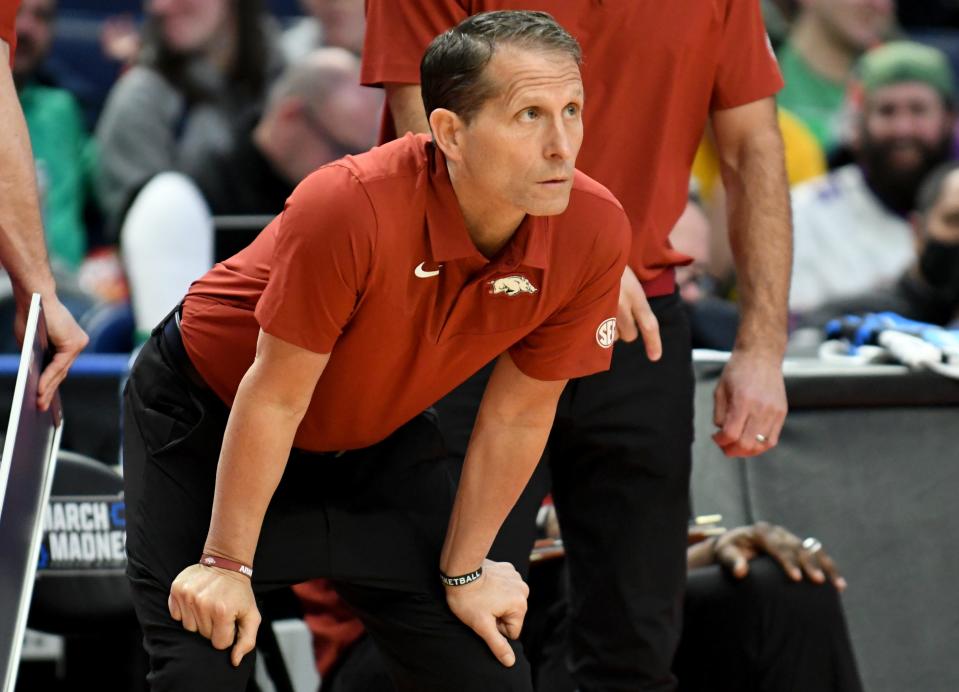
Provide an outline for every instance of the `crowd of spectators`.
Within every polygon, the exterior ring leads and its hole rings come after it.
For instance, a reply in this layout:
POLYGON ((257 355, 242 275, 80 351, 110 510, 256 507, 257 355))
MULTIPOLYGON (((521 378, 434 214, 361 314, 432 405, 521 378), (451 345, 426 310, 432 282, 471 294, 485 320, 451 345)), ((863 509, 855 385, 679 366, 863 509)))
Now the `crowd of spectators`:
MULTIPOLYGON (((79 320, 100 304, 130 301, 141 340, 176 295, 214 262, 214 217, 221 214, 277 214, 290 187, 318 164, 373 146, 382 100, 378 90, 333 87, 328 76, 309 86, 308 71, 292 74, 303 62, 328 63, 348 72, 345 55, 360 57, 364 32, 363 0, 154 0, 92 4, 79 0, 23 0, 17 22, 19 42, 14 72, 34 151, 49 253, 66 302, 79 320), (106 95, 75 86, 113 80, 106 95), (91 60, 73 61, 79 44, 91 60), (70 48, 58 57, 58 41, 70 48), (318 48, 342 51, 317 55, 318 48), (62 33, 57 16, 66 17, 62 33)), ((959 10, 948 0, 902 3, 891 0, 763 0, 769 31, 787 85, 778 97, 790 184, 794 186, 795 255, 791 302, 795 325, 820 320, 828 306, 856 305, 906 282, 928 293, 915 220, 917 189, 932 169, 957 155, 954 65, 959 64, 959 10)), ((713 133, 707 130, 693 166, 690 206, 675 230, 674 244, 696 259, 681 278, 699 346, 730 348, 737 320, 735 279, 725 238, 725 202, 713 133)), ((957 315, 940 304, 934 314, 947 324, 957 315)))
MULTIPOLYGON (((363 0, 304 0, 300 5, 252 0, 148 0, 142 4, 46 0, 24 0, 17 16, 18 49, 14 72, 35 155, 47 243, 61 295, 80 321, 104 303, 131 303, 138 340, 169 308, 158 307, 171 296, 181 296, 190 282, 208 269, 213 263, 213 216, 228 214, 276 215, 295 184, 314 168, 343 155, 365 151, 375 143, 382 100, 380 92, 359 87, 359 58, 364 32, 363 0), (112 83, 103 95, 85 86, 105 81, 112 83)), ((18 346, 9 338, 2 346, 12 351, 18 346)))
MULTIPOLYGON (((359 86, 359 63, 364 33, 363 0, 300 0, 300 5, 262 0, 144 0, 142 8, 118 1, 21 0, 14 75, 33 146, 49 253, 62 292, 78 320, 99 303, 130 302, 137 339, 142 339, 214 260, 215 217, 229 215, 275 216, 296 184, 315 168, 344 155, 359 153, 374 145, 383 103, 380 91, 359 86), (98 30, 84 41, 97 69, 110 71, 114 84, 102 101, 68 90, 83 66, 55 59, 58 37, 77 42, 77 33, 58 35, 58 16, 68 15, 74 28, 95 19, 98 30)), ((959 4, 945 0, 765 0, 770 35, 786 84, 778 99, 794 212, 795 252, 790 308, 797 324, 821 324, 830 317, 858 310, 892 309, 911 317, 949 326, 959 318, 959 178, 955 66, 959 64, 959 4)), ((692 318, 695 345, 729 349, 736 332, 736 285, 724 237, 724 195, 713 133, 707 130, 694 163, 688 207, 671 235, 674 245, 694 259, 676 278, 692 318)))
MULTIPOLYGON (((948 273, 929 274, 929 268, 947 261, 919 260, 929 245, 920 229, 929 210, 919 209, 918 190, 935 169, 956 157, 956 67, 959 63, 959 11, 954 3, 881 0, 769 0, 765 5, 770 35, 786 84, 777 99, 792 195, 794 230, 794 258, 790 302, 793 326, 817 325, 853 309, 897 308, 943 325, 952 325, 959 316, 959 302, 942 285, 948 273), (902 297, 904 289, 911 299, 890 302, 892 296, 902 297)), ((707 132, 694 164, 690 204, 700 207, 710 227, 696 231, 700 217, 686 213, 674 231, 674 243, 696 258, 683 279, 697 284, 686 295, 697 346, 730 349, 736 326, 735 281, 725 243, 723 197, 711 133, 707 132)), ((932 252, 950 254, 949 240, 932 244, 932 252)))

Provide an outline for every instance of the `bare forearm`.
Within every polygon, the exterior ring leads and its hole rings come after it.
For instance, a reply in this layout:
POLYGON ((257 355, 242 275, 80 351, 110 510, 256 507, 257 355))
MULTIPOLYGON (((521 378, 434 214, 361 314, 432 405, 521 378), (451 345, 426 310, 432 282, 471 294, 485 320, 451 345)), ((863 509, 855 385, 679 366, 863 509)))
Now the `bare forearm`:
POLYGON ((724 161, 723 178, 727 193, 730 244, 736 266, 741 308, 741 321, 735 348, 751 351, 763 351, 780 358, 784 352, 787 335, 788 292, 792 260, 792 233, 788 185, 783 159, 783 146, 778 130, 772 129, 742 142, 730 158, 731 165, 724 161))
POLYGON ((283 473, 297 428, 304 412, 294 410, 260 395, 257 386, 258 373, 255 364, 241 382, 227 425, 218 466, 212 516, 205 547, 207 551, 248 564, 252 562, 263 519, 270 501, 283 473))
POLYGON ((542 454, 550 429, 551 420, 534 427, 503 426, 478 420, 470 444, 451 516, 439 568, 446 574, 459 575, 472 571, 483 562, 498 531, 528 482, 542 454))
POLYGON ((408 132, 429 134, 430 130, 423 103, 419 84, 400 84, 390 83, 385 85, 386 95, 398 137, 408 132))
POLYGON ((474 570, 483 562, 500 527, 527 483, 543 452, 555 414, 556 405, 566 381, 540 381, 527 376, 519 370, 507 353, 498 360, 484 393, 470 442, 441 557, 440 569, 447 574, 460 575, 474 570))
POLYGON ((33 157, 26 125, 9 69, 4 58, 0 71, 0 122, 4 123, 4 136, 0 138, 0 261, 10 276, 18 298, 36 291, 45 297, 52 297, 55 289, 53 278, 49 268, 40 215, 33 157))

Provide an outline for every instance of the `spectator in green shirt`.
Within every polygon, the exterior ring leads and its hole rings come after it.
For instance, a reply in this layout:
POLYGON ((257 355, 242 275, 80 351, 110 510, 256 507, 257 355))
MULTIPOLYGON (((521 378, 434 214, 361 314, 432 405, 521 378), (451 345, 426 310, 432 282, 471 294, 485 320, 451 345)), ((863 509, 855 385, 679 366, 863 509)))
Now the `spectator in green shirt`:
POLYGON ((858 56, 867 49, 883 41, 892 31, 896 0, 798 0, 799 11, 786 40, 779 50, 778 57, 786 86, 777 96, 778 103, 799 117, 812 131, 827 152, 836 145, 840 132, 840 121, 847 79, 858 56))
POLYGON ((16 23, 18 47, 13 68, 19 98, 26 120, 35 160, 47 245, 53 267, 61 273, 73 274, 79 267, 87 251, 87 236, 83 216, 90 180, 91 139, 85 130, 79 104, 69 91, 44 84, 39 75, 39 68, 51 49, 57 0, 22 0, 16 23))

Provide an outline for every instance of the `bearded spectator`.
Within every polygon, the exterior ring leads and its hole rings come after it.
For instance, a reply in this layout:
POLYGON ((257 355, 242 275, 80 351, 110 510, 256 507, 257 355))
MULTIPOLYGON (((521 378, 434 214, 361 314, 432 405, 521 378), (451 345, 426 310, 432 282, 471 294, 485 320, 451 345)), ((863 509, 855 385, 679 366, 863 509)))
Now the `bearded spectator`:
POLYGON ((922 180, 936 167, 949 159, 953 144, 954 114, 954 77, 946 56, 936 49, 909 42, 893 42, 865 54, 859 65, 857 140, 853 149, 855 161, 823 177, 793 189, 795 247, 790 307, 793 312, 803 314, 835 300, 883 289, 893 284, 916 259, 915 236, 906 216, 915 209, 916 195, 922 180))

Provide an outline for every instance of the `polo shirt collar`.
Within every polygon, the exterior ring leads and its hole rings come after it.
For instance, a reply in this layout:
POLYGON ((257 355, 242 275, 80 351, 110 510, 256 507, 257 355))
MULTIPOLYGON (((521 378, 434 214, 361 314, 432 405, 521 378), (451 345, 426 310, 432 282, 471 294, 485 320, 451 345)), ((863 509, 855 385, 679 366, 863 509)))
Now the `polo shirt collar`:
MULTIPOLYGON (((472 257, 487 261, 477 248, 470 237, 450 179, 444 155, 431 141, 426 144, 429 178, 429 191, 426 207, 426 218, 432 258, 436 263, 472 257)), ((549 217, 527 215, 511 239, 499 254, 506 263, 514 265, 520 264, 545 269, 548 263, 548 247, 549 217)))

